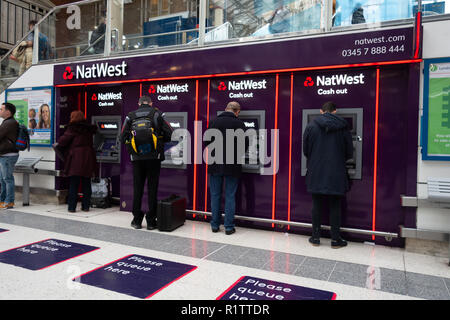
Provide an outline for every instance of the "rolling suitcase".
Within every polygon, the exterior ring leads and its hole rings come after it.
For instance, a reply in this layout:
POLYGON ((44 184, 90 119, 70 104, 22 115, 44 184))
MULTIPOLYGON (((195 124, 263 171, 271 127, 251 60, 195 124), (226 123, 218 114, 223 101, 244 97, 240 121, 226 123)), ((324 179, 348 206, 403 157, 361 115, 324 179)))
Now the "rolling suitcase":
POLYGON ((157 224, 159 231, 171 231, 177 228, 185 223, 186 215, 186 198, 183 198, 176 195, 172 195, 165 199, 158 201, 157 210, 157 224))

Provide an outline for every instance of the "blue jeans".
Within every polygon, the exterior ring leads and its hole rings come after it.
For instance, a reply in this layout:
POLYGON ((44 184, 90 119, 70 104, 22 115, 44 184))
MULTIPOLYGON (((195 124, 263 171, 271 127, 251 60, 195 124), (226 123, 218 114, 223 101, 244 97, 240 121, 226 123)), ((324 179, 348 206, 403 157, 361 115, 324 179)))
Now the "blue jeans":
POLYGON ((15 199, 15 189, 14 191, 15 186, 14 175, 13 176, 14 167, 17 161, 19 156, 0 156, 0 183, 1 187, 0 194, 0 202, 13 203, 15 199))
POLYGON ((212 212, 211 227, 215 229, 219 228, 221 219, 220 210, 222 190, 222 185, 225 180, 225 215, 224 224, 225 230, 230 230, 234 228, 235 202, 235 197, 238 185, 239 178, 233 176, 227 175, 215 175, 209 174, 209 182, 211 198, 211 208, 212 212))

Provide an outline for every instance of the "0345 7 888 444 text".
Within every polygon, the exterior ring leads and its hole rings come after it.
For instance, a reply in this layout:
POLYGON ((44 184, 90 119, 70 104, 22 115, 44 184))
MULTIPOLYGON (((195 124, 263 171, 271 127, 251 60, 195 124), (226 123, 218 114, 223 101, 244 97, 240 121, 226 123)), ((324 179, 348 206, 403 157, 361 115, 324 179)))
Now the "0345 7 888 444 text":
POLYGON ((383 46, 367 48, 347 49, 342 50, 342 57, 364 56, 371 55, 379 55, 389 53, 393 54, 398 53, 404 52, 405 50, 405 46, 403 45, 394 45, 390 46, 383 46))

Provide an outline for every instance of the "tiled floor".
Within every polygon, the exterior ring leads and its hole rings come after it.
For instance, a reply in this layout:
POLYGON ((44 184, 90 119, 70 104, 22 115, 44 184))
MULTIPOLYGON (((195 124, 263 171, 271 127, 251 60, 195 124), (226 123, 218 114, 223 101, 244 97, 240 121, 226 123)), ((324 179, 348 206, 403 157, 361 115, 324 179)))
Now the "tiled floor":
POLYGON ((130 254, 137 254, 197 266, 195 270, 154 295, 151 299, 191 299, 214 300, 242 276, 251 276, 306 287, 335 292, 338 299, 417 299, 450 300, 450 269, 448 259, 411 253, 401 249, 350 242, 348 247, 337 250, 330 249, 330 239, 322 239, 321 247, 312 247, 305 236, 242 228, 238 227, 235 234, 228 236, 223 232, 211 233, 209 223, 187 220, 183 226, 170 233, 144 229, 135 230, 130 227, 131 215, 115 208, 105 209, 94 209, 88 214, 68 214, 66 206, 46 205, 34 205, 27 207, 17 207, 13 210, 0 211, 0 228, 10 230, 0 234, 0 252, 46 238, 54 238, 101 247, 98 250, 39 271, 39 278, 35 271, 0 263, 0 299, 137 299, 127 295, 70 281, 74 277, 130 254))

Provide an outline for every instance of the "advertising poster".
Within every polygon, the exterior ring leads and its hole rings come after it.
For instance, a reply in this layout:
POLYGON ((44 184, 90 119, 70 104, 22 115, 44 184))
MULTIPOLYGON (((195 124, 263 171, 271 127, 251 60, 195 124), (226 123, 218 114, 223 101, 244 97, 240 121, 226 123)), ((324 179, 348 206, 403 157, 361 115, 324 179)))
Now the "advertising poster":
POLYGON ((54 111, 53 104, 53 87, 40 87, 36 88, 32 88, 10 89, 6 90, 6 101, 16 105, 16 113, 15 117, 18 122, 26 126, 29 129, 31 145, 50 146, 53 142, 53 115, 54 111))
POLYGON ((424 107, 422 151, 424 160, 450 160, 450 59, 441 59, 436 61, 429 61, 425 64, 424 107))

